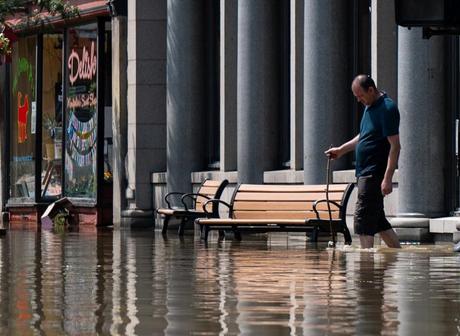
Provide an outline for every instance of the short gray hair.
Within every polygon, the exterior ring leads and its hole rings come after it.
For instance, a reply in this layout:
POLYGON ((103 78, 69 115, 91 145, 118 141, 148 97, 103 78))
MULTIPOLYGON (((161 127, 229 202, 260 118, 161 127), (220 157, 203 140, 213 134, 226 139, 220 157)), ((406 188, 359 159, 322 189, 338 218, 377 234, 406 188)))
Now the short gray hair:
POLYGON ((377 88, 374 81, 370 75, 363 74, 359 74, 361 75, 358 75, 354 78, 353 83, 357 83, 362 88, 366 91, 371 87, 375 89, 377 89, 377 88))

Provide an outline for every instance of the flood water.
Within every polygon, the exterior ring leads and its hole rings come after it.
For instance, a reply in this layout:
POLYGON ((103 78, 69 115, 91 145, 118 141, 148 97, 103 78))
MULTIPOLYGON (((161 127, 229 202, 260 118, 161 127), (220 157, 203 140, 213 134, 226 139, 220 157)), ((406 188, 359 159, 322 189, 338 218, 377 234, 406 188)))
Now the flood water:
POLYGON ((246 239, 240 243, 229 241, 219 244, 212 240, 207 248, 196 238, 189 236, 179 239, 172 231, 167 240, 151 231, 106 230, 97 232, 56 234, 48 231, 10 231, 0 239, 0 335, 460 335, 460 254, 451 253, 451 246, 407 247, 398 252, 390 249, 367 251, 340 248, 332 250, 321 244, 309 245, 299 238, 288 238, 284 235, 246 239))

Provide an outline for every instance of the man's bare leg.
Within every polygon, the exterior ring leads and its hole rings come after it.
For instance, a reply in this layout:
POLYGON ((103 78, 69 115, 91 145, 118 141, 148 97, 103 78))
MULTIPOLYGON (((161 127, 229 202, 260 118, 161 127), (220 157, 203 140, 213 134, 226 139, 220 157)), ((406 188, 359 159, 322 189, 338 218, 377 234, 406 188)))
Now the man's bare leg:
POLYGON ((390 230, 386 230, 379 233, 381 237, 387 246, 393 248, 401 248, 398 237, 393 229, 388 229, 390 230))
POLYGON ((360 238, 361 248, 372 248, 374 245, 374 236, 364 235, 360 235, 359 238, 360 238))

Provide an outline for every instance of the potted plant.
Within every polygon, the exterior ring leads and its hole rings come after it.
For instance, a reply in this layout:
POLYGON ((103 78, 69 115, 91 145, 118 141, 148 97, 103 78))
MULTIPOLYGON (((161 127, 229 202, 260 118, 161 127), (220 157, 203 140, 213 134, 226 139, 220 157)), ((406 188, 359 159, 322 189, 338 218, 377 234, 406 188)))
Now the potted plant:
POLYGON ((62 139, 62 129, 61 124, 54 119, 56 118, 45 115, 43 121, 43 126, 48 132, 51 142, 45 145, 48 160, 49 159, 61 159, 62 145, 61 141, 62 139))
POLYGON ((0 64, 4 63, 11 55, 12 51, 10 40, 2 31, 0 34, 0 64))

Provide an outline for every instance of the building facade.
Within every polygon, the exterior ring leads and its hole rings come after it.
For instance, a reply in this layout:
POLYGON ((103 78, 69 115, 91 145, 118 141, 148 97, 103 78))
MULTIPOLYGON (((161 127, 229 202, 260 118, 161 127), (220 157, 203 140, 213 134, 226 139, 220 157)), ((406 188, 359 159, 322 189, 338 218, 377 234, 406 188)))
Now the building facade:
MULTIPOLYGON (((425 239, 430 231, 451 234, 455 230, 456 219, 442 219, 442 229, 434 219, 448 217, 458 208, 458 181, 456 169, 456 122, 458 115, 458 37, 435 36, 428 40, 422 38, 421 29, 408 29, 396 26, 393 1, 385 1, 234 1, 194 2, 168 1, 162 5, 166 20, 166 84, 165 123, 160 125, 162 151, 152 175, 154 208, 160 206, 165 191, 189 190, 205 178, 228 179, 234 183, 324 183, 326 162, 324 152, 331 144, 338 145, 358 134, 362 108, 355 100, 350 90, 350 82, 358 73, 369 73, 374 77, 379 88, 387 92, 399 105, 401 116, 401 139, 402 147, 399 168, 395 178, 395 191, 386 201, 387 211, 402 238, 425 239)), ((334 163, 334 182, 354 182, 354 155, 350 155, 334 163)), ((133 12, 146 13, 151 6, 147 2, 137 1, 129 4, 128 22, 133 12)))
POLYGON ((52 202, 67 196, 78 209, 80 224, 111 222, 112 210, 105 204, 111 204, 105 195, 113 196, 109 179, 104 180, 104 176, 110 176, 109 148, 111 143, 111 127, 104 127, 105 123, 111 124, 111 25, 109 11, 105 1, 75 1, 81 14, 67 21, 51 17, 45 20, 45 27, 40 29, 31 22, 22 17, 13 18, 6 23, 13 28, 15 35, 10 63, 3 66, 2 101, 4 109, 3 120, 4 149, 2 170, 3 174, 3 207, 8 211, 10 223, 37 223, 44 210, 52 202))
MULTIPOLYGON (((162 225, 153 210, 162 205, 164 195, 170 191, 190 191, 205 178, 227 179, 232 183, 324 183, 326 179, 326 159, 323 152, 332 144, 339 145, 357 135, 363 108, 355 100, 350 89, 351 80, 359 73, 371 74, 379 87, 397 102, 401 113, 401 151, 399 168, 395 177, 395 192, 386 199, 386 207, 399 234, 410 239, 424 239, 430 231, 449 238, 455 230, 456 220, 451 216, 459 207, 459 189, 457 165, 459 105, 459 45, 457 36, 437 36, 423 40, 421 29, 408 29, 396 26, 393 1, 373 0, 285 0, 225 0, 215 1, 145 0, 121 1, 109 1, 111 12, 111 98, 110 117, 113 158, 110 162, 113 173, 113 221, 115 225, 162 225)), ((333 164, 335 182, 354 182, 354 155, 350 154, 333 164)), ((4 204, 8 203, 9 195, 4 191, 4 204)), ((223 198, 232 195, 230 187, 223 198)))

